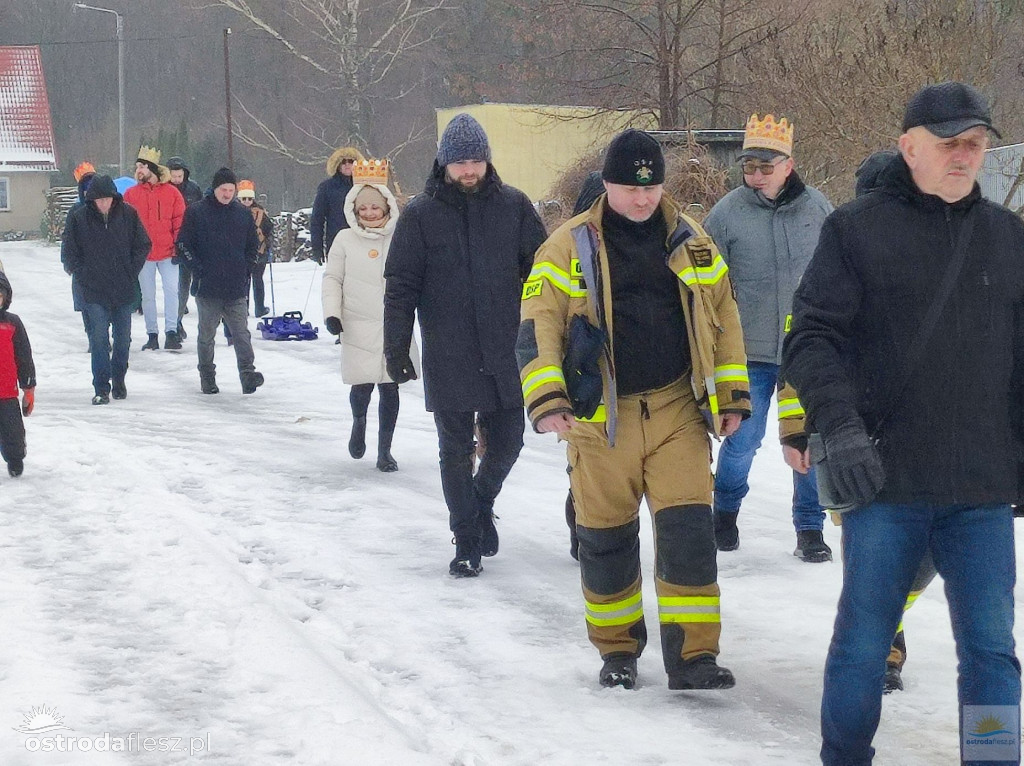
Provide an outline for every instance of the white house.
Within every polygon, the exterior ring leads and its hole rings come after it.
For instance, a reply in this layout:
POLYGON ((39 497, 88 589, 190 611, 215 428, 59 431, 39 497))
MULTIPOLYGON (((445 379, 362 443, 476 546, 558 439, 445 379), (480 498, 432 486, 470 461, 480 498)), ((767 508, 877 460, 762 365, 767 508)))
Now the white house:
POLYGON ((39 46, 0 46, 0 231, 38 231, 46 205, 44 191, 50 187, 50 173, 56 169, 57 161, 55 152, 52 122, 39 46))

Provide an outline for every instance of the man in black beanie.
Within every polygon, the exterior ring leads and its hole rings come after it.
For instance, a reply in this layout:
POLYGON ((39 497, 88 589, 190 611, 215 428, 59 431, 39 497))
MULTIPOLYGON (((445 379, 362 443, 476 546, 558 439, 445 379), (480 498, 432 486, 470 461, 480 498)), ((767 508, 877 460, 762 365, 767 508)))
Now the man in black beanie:
POLYGON ((530 277, 524 286, 517 353, 528 416, 537 432, 553 432, 567 442, 588 635, 605 661, 599 675, 600 685, 634 688, 638 661, 647 641, 641 593, 638 510, 645 496, 654 519, 656 585, 664 661, 670 689, 726 689, 735 684, 732 672, 718 665, 720 618, 715 542, 711 511, 712 483, 708 430, 717 436, 730 435, 751 410, 739 317, 726 267, 713 241, 664 194, 665 161, 658 141, 643 131, 627 130, 610 142, 602 174, 605 192, 592 206, 557 229, 537 253, 530 277))
POLYGON ((454 577, 474 577, 482 571, 481 556, 495 556, 499 538, 494 524, 493 504, 522 447, 525 424, 514 350, 522 283, 530 271, 534 253, 545 237, 544 226, 526 195, 502 183, 491 163, 490 145, 481 125, 468 114, 459 114, 446 126, 425 192, 415 197, 398 221, 385 270, 384 344, 388 375, 399 384, 416 377, 408 352, 416 313, 422 331, 425 404, 433 412, 439 437, 441 480, 457 551, 448 571, 454 577), (474 422, 477 418, 488 449, 474 474, 474 422))
POLYGON ((247 303, 250 271, 259 258, 259 242, 252 214, 234 198, 238 180, 230 168, 222 167, 215 174, 211 184, 212 190, 199 202, 188 207, 177 243, 179 256, 188 264, 193 274, 192 290, 196 298, 199 325, 197 346, 201 388, 204 394, 219 393, 215 375, 214 350, 217 326, 223 320, 231 333, 243 394, 252 394, 264 381, 264 376, 254 369, 254 355, 247 323, 247 303))

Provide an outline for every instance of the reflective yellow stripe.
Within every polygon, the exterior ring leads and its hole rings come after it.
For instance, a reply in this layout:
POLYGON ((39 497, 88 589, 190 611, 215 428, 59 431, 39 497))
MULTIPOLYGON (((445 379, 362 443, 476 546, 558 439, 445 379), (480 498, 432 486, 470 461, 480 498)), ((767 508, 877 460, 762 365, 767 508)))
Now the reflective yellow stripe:
POLYGON ((582 422, 592 422, 590 423, 606 422, 606 409, 603 403, 598 406, 598 407, 593 416, 589 418, 577 417, 576 419, 582 422))
POLYGON ((607 604, 598 604, 585 600, 585 615, 587 622, 598 627, 625 625, 633 623, 643 618, 642 593, 639 592, 625 599, 607 604))
POLYGON ((720 623, 720 596, 675 596, 658 598, 660 623, 720 623))
MULTIPOLYGON (((923 592, 923 591, 912 591, 907 598, 903 610, 904 613, 912 607, 918 598, 923 592)), ((903 631, 903 622, 902 618, 897 628, 897 632, 903 631)))
POLYGON ((805 416, 805 411, 797 398, 790 399, 780 399, 778 403, 778 415, 780 419, 805 416))
POLYGON ((728 382, 743 382, 749 384, 749 378, 746 365, 723 365, 715 367, 714 379, 716 384, 728 382))
MULTIPOLYGON (((541 279, 545 279, 558 289, 572 297, 586 297, 586 291, 583 287, 581 279, 571 278, 569 274, 554 264, 548 261, 534 264, 528 281, 533 281, 541 279)), ((577 259, 574 267, 579 268, 577 259)))
POLYGON ((791 329, 792 323, 792 314, 787 314, 784 327, 784 332, 788 333, 791 329))
POLYGON ((689 286, 696 284, 702 284, 713 285, 720 281, 728 271, 728 267, 721 255, 717 255, 711 266, 705 267, 688 267, 678 272, 678 276, 683 282, 689 286))
POLYGON ((538 369, 526 376, 522 384, 522 389, 524 398, 541 386, 550 383, 561 383, 564 388, 565 383, 562 369, 556 366, 546 366, 538 369))

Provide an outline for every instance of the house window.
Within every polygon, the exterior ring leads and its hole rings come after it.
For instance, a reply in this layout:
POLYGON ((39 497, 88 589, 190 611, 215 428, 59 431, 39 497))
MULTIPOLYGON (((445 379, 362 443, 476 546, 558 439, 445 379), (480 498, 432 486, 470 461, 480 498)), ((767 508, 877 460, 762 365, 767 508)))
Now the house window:
POLYGON ((0 178, 0 210, 10 210, 9 187, 9 178, 0 178))

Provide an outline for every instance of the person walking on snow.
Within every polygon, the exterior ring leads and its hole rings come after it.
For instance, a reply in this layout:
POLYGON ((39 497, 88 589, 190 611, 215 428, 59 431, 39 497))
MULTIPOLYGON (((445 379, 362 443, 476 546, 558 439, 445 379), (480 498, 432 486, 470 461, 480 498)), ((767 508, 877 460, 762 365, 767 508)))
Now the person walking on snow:
POLYGON ((264 376, 255 370, 253 349, 247 323, 250 272, 258 257, 259 242, 254 221, 250 211, 235 199, 237 176, 228 168, 222 167, 213 176, 210 191, 203 200, 189 207, 177 241, 178 255, 192 268, 199 325, 197 347, 201 389, 204 394, 218 394, 214 359, 216 331, 222 319, 230 330, 243 394, 253 394, 264 382, 264 376))
POLYGON ((152 243, 152 248, 139 278, 142 294, 142 305, 148 339, 142 350, 159 349, 156 292, 156 279, 158 272, 162 283, 165 335, 165 349, 174 350, 181 349, 181 340, 177 332, 179 307, 178 298, 179 273, 175 257, 175 242, 183 220, 185 204, 181 194, 170 182, 170 170, 159 164, 161 151, 142 145, 137 158, 135 176, 137 184, 126 190, 123 199, 137 211, 152 243))
POLYGON ((36 384, 35 370, 29 339, 21 319, 9 310, 14 295, 11 285, 5 274, 0 270, 0 454, 7 465, 9 476, 16 477, 22 475, 26 453, 26 436, 23 417, 31 414, 34 408, 34 392, 36 384), (22 391, 22 401, 18 399, 19 385, 22 391))
POLYGON ((812 448, 803 460, 817 464, 819 487, 829 490, 827 506, 842 508, 843 583, 825 669, 821 712, 823 766, 867 766, 873 759, 887 659, 912 582, 927 551, 944 581, 957 653, 961 762, 1019 764, 1021 673, 1013 636, 1016 571, 1012 505, 1020 499, 1019 464, 1024 431, 1024 268, 1024 223, 1010 211, 983 198, 976 182, 993 129, 988 102, 976 88, 956 81, 923 87, 907 102, 899 144, 900 157, 881 171, 875 189, 836 210, 825 222, 817 249, 795 295, 792 329, 784 345, 781 376, 795 387, 806 413, 812 448), (990 741, 977 735, 994 722, 1009 734, 990 741))
POLYGON ((597 678, 602 686, 633 688, 647 635, 641 592, 638 510, 645 496, 653 517, 656 556, 655 575, 663 659, 670 689, 727 689, 735 685, 733 673, 717 664, 721 623, 713 523, 710 431, 716 436, 733 434, 750 411, 742 332, 727 268, 712 239, 664 194, 665 160, 659 143, 644 131, 626 130, 609 144, 602 173, 605 192, 592 207, 559 227, 539 250, 522 296, 522 318, 516 347, 528 415, 537 433, 555 433, 566 441, 571 491, 575 506, 579 557, 588 635, 604 661, 597 678))
POLYGON ((270 251, 274 228, 273 221, 262 206, 256 200, 254 184, 251 180, 240 180, 238 187, 237 197, 240 203, 251 211, 259 239, 258 260, 251 271, 252 293, 255 305, 254 315, 258 318, 270 313, 270 309, 265 304, 265 288, 263 277, 268 261, 271 256, 270 251))
MULTIPOLYGON (((203 193, 198 184, 190 179, 190 170, 183 159, 178 156, 173 156, 166 161, 170 176, 170 182, 179 192, 182 196, 186 207, 202 199, 203 193)), ((180 340, 185 340, 187 336, 182 324, 182 318, 188 311, 187 305, 190 292, 192 277, 191 272, 187 265, 181 263, 179 258, 178 267, 179 274, 178 289, 178 311, 177 332, 180 340)))
POLYGON ((135 301, 137 281, 151 248, 151 242, 135 209, 124 203, 110 176, 97 175, 86 193, 86 204, 69 214, 62 246, 62 260, 78 286, 82 297, 83 313, 89 317, 92 378, 94 393, 92 403, 97 405, 109 404, 109 397, 123 399, 127 398, 126 375, 128 369, 131 337, 131 319, 135 301))
MULTIPOLYGON (((353 172, 354 184, 346 197, 344 210, 350 227, 339 232, 331 246, 322 283, 323 314, 328 331, 342 338, 342 376, 345 383, 351 385, 349 396, 353 419, 348 449, 352 458, 361 459, 366 451, 365 438, 369 403, 375 384, 379 395, 377 468, 383 472, 397 471, 398 465, 390 451, 399 409, 399 386, 388 376, 384 351, 384 272, 394 231, 400 217, 397 202, 387 185, 387 163, 379 161, 357 162, 353 172)), ((413 341, 409 354, 414 370, 418 369, 417 351, 413 341)))
POLYGON ((482 571, 481 556, 494 556, 498 550, 498 535, 494 524, 493 503, 522 449, 525 424, 515 356, 521 286, 529 274, 535 252, 546 236, 542 222, 526 195, 502 182, 492 164, 489 142, 481 125, 467 113, 456 115, 444 130, 425 191, 410 202, 397 224, 385 272, 384 345, 388 376, 399 385, 417 376, 410 354, 414 318, 418 315, 423 342, 423 372, 426 410, 433 412, 439 439, 441 480, 456 549, 448 571, 454 577, 474 577, 482 571), (486 450, 474 475, 474 428, 477 412, 486 450))
POLYGON ((325 254, 329 251, 338 232, 349 226, 344 209, 344 201, 353 184, 352 179, 352 169, 355 163, 366 159, 355 147, 345 146, 335 150, 327 161, 326 168, 328 178, 319 184, 314 200, 310 221, 310 227, 312 258, 319 264, 325 263, 325 254))
MULTIPOLYGON (((728 193, 714 205, 703 223, 729 268, 740 312, 750 385, 752 414, 735 433, 726 438, 718 454, 715 475, 714 508, 716 544, 721 552, 739 548, 738 513, 749 488, 748 479, 752 462, 765 434, 771 399, 777 384, 783 341, 791 319, 793 294, 813 254, 823 222, 833 207, 819 190, 806 186, 795 170, 793 155, 793 126, 785 117, 777 122, 772 114, 761 120, 756 113, 748 121, 739 160, 744 184, 728 193)), ((810 564, 831 561, 831 550, 823 538, 824 512, 818 500, 813 467, 807 473, 793 472, 792 519, 796 535, 795 556, 810 564)))

